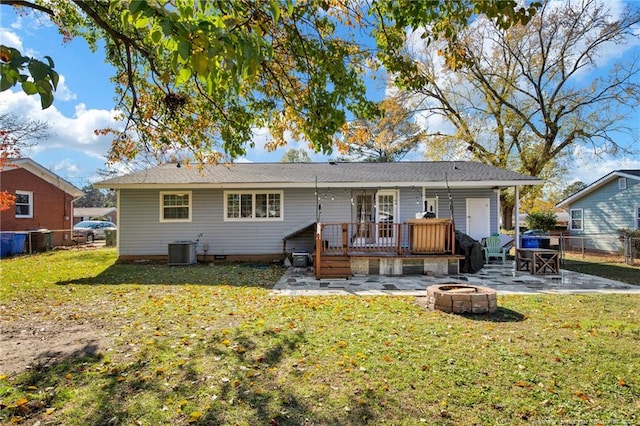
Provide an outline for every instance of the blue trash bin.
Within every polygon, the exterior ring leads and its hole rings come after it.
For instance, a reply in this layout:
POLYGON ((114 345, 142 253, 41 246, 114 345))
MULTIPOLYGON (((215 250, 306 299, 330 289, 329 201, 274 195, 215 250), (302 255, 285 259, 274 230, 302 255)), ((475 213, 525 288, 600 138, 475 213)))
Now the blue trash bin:
POLYGON ((16 232, 14 236, 13 243, 13 254, 15 255, 20 254, 24 254, 25 252, 25 246, 26 240, 28 233, 24 232, 16 232))
POLYGON ((5 231, 0 233, 0 257, 4 258, 15 255, 23 254, 25 250, 25 245, 27 233, 21 232, 13 232, 5 231))
POLYGON ((0 232, 0 257, 4 258, 10 256, 12 253, 14 243, 14 239, 15 233, 13 232, 0 232))
POLYGON ((535 237, 522 237, 522 248, 539 248, 540 244, 539 238, 535 237))

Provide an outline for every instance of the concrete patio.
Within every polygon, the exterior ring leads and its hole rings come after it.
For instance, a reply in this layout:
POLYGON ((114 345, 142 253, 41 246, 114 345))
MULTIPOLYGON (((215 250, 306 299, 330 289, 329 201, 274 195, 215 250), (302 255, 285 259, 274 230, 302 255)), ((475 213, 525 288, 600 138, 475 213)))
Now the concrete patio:
POLYGON ((476 274, 404 276, 385 276, 379 275, 355 276, 348 279, 315 279, 312 267, 302 268, 290 267, 273 289, 274 294, 291 296, 308 295, 393 295, 424 296, 426 288, 434 284, 455 283, 478 285, 494 289, 500 294, 538 294, 542 293, 571 294, 623 293, 640 294, 640 285, 632 285, 599 277, 562 270, 556 275, 530 275, 529 273, 516 271, 513 262, 509 261, 504 265, 495 264, 487 265, 476 274))

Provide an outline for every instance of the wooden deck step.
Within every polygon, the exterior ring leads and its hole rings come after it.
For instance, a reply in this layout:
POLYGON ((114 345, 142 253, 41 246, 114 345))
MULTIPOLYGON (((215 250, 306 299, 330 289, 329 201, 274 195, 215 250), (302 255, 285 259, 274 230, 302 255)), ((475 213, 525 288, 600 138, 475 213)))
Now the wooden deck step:
POLYGON ((349 278, 352 274, 350 256, 323 256, 322 258, 320 267, 317 274, 317 278, 349 278))

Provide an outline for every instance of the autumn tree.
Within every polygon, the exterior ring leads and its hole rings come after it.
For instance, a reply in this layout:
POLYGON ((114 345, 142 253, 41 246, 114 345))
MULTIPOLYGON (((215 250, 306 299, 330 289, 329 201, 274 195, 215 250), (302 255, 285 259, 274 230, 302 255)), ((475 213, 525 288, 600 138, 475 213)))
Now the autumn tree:
MULTIPOLYGON (((615 17, 607 4, 594 0, 568 2, 545 2, 533 19, 525 25, 512 26, 505 29, 486 19, 479 19, 457 37, 455 45, 461 56, 462 67, 452 65, 439 55, 438 44, 423 45, 414 39, 414 50, 409 52, 416 65, 415 75, 404 84, 413 106, 422 110, 427 122, 437 120, 445 122, 440 131, 429 135, 429 147, 432 158, 440 158, 453 155, 468 158, 542 178, 560 180, 570 163, 572 151, 578 147, 591 148, 595 154, 629 152, 629 148, 619 144, 620 134, 633 132, 623 124, 640 100, 640 86, 638 82, 640 63, 637 57, 627 55, 615 64, 610 64, 606 56, 608 49, 621 49, 638 35, 636 29, 640 19, 640 9, 630 3, 615 17)), ((503 224, 510 225, 514 204, 513 196, 504 191, 502 199, 503 224)))
MULTIPOLYGON (((35 120, 23 120, 12 113, 0 114, 0 171, 12 167, 11 158, 20 158, 22 150, 48 137, 48 131, 49 127, 48 123, 35 120)), ((5 191, 0 191, 0 211, 8 210, 14 204, 15 196, 5 191)))
POLYGON ((298 149, 292 148, 287 150, 279 162, 286 163, 308 163, 312 161, 307 151, 303 149, 298 149))
MULTIPOLYGON (((95 49, 99 39, 104 41, 107 62, 116 67, 114 82, 125 124, 125 129, 101 129, 114 135, 110 161, 135 158, 140 152, 186 150, 194 161, 211 162, 244 154, 251 147, 254 128, 267 128, 271 136, 267 146, 274 149, 286 144, 285 135, 310 142, 316 151, 331 152, 334 134, 341 129, 349 114, 366 117, 375 112, 367 98, 363 76, 380 64, 394 73, 402 71, 403 58, 398 49, 404 42, 407 27, 416 28, 428 25, 434 30, 427 39, 453 39, 475 14, 486 13, 503 26, 529 19, 532 9, 519 7, 517 1, 451 0, 444 2, 426 2, 379 0, 368 2, 350 2, 342 0, 256 0, 198 1, 158 0, 108 0, 96 1, 74 0, 0 0, 0 4, 11 5, 48 16, 66 38, 83 37, 95 49), (376 47, 360 38, 374 35, 376 47)), ((40 94, 45 108, 57 83, 53 60, 46 57, 36 62, 10 46, 0 46, 1 91, 19 85, 27 94, 40 94)), ((448 57, 460 57, 455 50, 444 49, 448 57)))
POLYGON ((374 120, 361 118, 347 123, 343 126, 342 136, 336 143, 339 151, 354 161, 379 162, 387 162, 400 161, 410 152, 416 149, 424 139, 425 131, 413 119, 412 113, 399 103, 397 99, 392 97, 381 102, 380 107, 382 118, 374 120))

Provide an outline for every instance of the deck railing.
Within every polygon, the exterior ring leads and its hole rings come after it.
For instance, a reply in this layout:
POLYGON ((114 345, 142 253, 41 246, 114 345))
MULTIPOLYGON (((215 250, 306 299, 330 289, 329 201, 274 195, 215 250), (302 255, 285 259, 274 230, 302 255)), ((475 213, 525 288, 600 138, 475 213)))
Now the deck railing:
POLYGON ((455 233, 452 221, 447 219, 415 219, 405 223, 383 223, 385 222, 326 224, 319 224, 316 233, 316 252, 325 255, 359 256, 374 255, 446 254, 453 254, 455 249, 454 241, 455 233))

